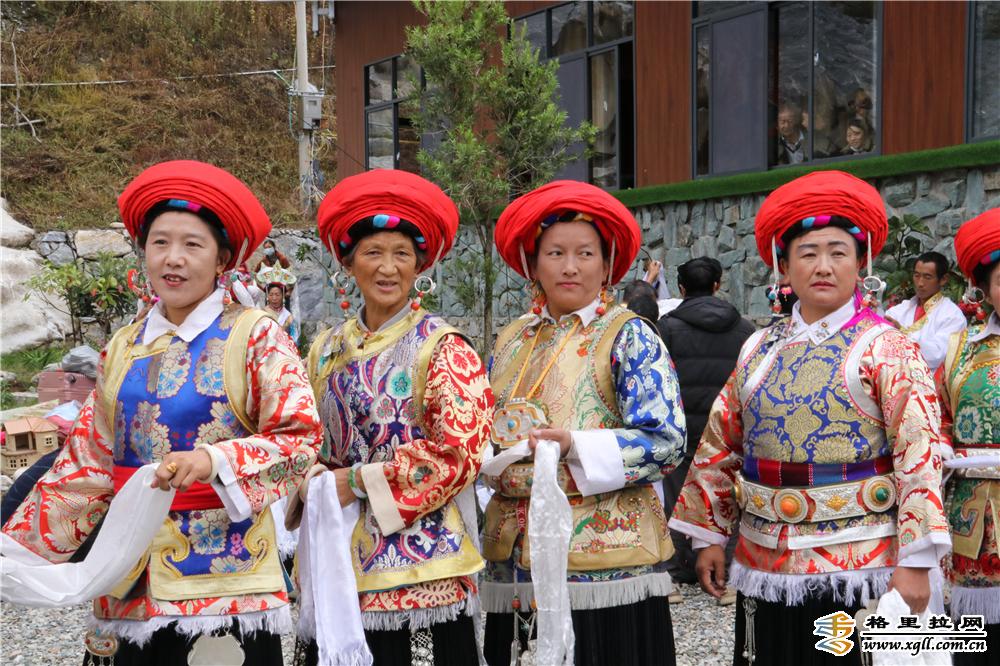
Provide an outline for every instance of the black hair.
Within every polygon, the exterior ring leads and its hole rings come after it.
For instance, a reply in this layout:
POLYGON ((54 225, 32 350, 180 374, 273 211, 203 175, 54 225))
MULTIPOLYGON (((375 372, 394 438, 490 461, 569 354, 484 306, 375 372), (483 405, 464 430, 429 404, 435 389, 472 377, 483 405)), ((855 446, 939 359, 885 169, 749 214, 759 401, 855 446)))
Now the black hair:
POLYGON ((651 284, 642 280, 637 280, 628 284, 624 289, 622 295, 622 302, 629 303, 636 299, 643 297, 651 298, 655 303, 656 297, 656 291, 651 284))
POLYGON ((655 298, 645 294, 641 294, 628 301, 627 304, 628 309, 645 319, 651 324, 655 326, 659 312, 657 303, 655 298))
POLYGON ((173 204, 168 199, 155 205, 146 213, 138 235, 139 247, 144 249, 153 223, 162 214, 168 212, 185 212, 194 215, 203 221, 209 228, 218 246, 220 253, 226 249, 231 255, 234 250, 228 238, 225 228, 220 219, 214 212, 203 206, 195 211, 173 204))
POLYGON ((286 286, 282 283, 278 282, 272 282, 267 284, 266 288, 265 293, 269 293, 272 288, 277 287, 281 289, 283 294, 284 294, 286 290, 286 286))
POLYGON ((915 263, 934 263, 937 276, 939 280, 945 276, 949 270, 949 263, 947 259, 943 254, 933 251, 929 251, 918 256, 915 263))
POLYGON ((723 271, 720 262, 716 259, 707 256, 693 259, 679 266, 677 270, 679 286, 684 288, 686 298, 701 296, 711 296, 714 292, 714 285, 721 282, 723 271))
POLYGON ((988 264, 977 264, 973 271, 973 283, 985 293, 989 293, 989 286, 990 278, 994 270, 1000 265, 1000 261, 996 261, 988 264))
POLYGON ((864 256, 866 249, 866 244, 855 236, 850 230, 857 227, 853 221, 841 216, 831 216, 827 225, 817 227, 815 226, 807 228, 803 226, 801 222, 792 225, 781 237, 781 241, 784 252, 779 251, 779 258, 785 258, 787 261, 791 244, 794 240, 811 232, 830 227, 834 227, 842 229, 850 235, 854 241, 858 259, 864 256))
POLYGON ((538 237, 535 244, 536 252, 542 236, 556 223, 580 221, 585 223, 593 228, 598 237, 601 249, 602 259, 606 261, 609 260, 610 254, 608 245, 604 237, 595 223, 589 221, 575 219, 580 214, 575 211, 567 211, 551 216, 541 224, 541 233, 538 237))
POLYGON ((409 234, 398 229, 383 229, 377 231, 359 236, 341 260, 341 264, 350 267, 353 263, 355 252, 361 240, 368 236, 372 236, 378 233, 388 232, 401 234, 407 237, 412 243, 416 259, 416 265, 419 270, 424 264, 426 260, 426 252, 417 246, 417 241, 409 234))

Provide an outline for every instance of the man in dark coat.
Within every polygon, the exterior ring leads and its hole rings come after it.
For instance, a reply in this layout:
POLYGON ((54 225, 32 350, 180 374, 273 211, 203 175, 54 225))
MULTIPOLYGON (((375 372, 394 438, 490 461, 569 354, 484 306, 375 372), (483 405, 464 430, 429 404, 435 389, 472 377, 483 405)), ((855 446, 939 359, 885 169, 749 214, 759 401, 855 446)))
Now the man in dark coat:
MULTIPOLYGON (((675 364, 687 423, 687 448, 684 460, 664 481, 665 508, 668 516, 672 511, 708 418, 713 402, 734 369, 742 345, 756 328, 742 317, 734 306, 714 295, 721 286, 722 266, 715 258, 701 257, 686 262, 678 268, 678 283, 683 300, 681 304, 658 321, 657 327, 675 364)), ((696 580, 694 569, 696 557, 686 536, 672 532, 676 554, 669 564, 671 576, 678 582, 690 583, 696 580)))

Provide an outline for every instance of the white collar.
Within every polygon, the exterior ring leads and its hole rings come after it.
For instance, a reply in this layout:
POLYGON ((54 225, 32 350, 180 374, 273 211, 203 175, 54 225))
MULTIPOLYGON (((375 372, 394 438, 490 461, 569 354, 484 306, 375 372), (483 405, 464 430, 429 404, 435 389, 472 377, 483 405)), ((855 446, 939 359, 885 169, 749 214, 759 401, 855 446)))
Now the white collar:
POLYGON ((834 335, 848 322, 856 315, 853 298, 833 312, 811 324, 804 322, 800 312, 802 303, 796 302, 792 310, 792 337, 797 338, 806 334, 814 343, 819 344, 834 335))
MULTIPOLYGON (((411 305, 412 301, 408 300, 406 304, 394 315, 380 326, 375 332, 385 329, 395 324, 408 314, 412 310, 411 305)), ((364 320, 364 314, 365 308, 363 305, 357 312, 358 327, 364 332, 371 332, 364 320)))
POLYGON ((548 307, 544 306, 540 315, 532 315, 532 319, 529 325, 536 325, 544 320, 554 324, 559 323, 574 315, 578 317, 584 327, 588 326, 598 317, 597 310, 600 304, 600 295, 588 305, 561 317, 557 323, 550 313, 548 307))
POLYGON ((970 335, 968 339, 969 342, 977 342, 986 338, 992 335, 1000 335, 1000 316, 995 310, 985 325, 974 335, 970 335))
POLYGON ((142 340, 142 345, 147 345, 166 333, 172 333, 186 342, 191 342, 214 322, 223 311, 223 298, 225 290, 218 287, 214 292, 200 302, 194 310, 188 314, 184 321, 179 326, 170 322, 165 316, 163 302, 159 301, 150 312, 147 318, 142 340))

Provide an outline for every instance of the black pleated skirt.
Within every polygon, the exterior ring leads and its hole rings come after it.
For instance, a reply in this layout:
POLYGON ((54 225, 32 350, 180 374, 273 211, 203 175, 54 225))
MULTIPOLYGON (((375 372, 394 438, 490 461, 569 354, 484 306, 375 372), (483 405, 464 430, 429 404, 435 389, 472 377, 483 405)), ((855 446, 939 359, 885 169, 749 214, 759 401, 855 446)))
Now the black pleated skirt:
POLYGON ((813 634, 815 619, 842 610, 852 617, 863 607, 860 603, 850 606, 833 600, 832 595, 811 598, 801 605, 790 607, 783 604, 754 599, 752 647, 747 640, 747 623, 748 599, 740 592, 737 598, 733 665, 741 666, 778 666, 782 665, 839 666, 862 665, 861 652, 856 630, 849 638, 855 645, 845 656, 837 656, 816 648, 816 643, 824 638, 813 634))
MULTIPOLYGON (((669 603, 666 597, 653 597, 635 604, 601 609, 572 611, 575 640, 574 658, 576 666, 672 666, 676 663, 669 603)), ((513 613, 488 613, 486 623, 484 653, 489 666, 509 666, 514 635, 513 613)), ((523 650, 528 637, 520 630, 519 639, 523 650)))
MULTIPOLYGON (((188 664, 188 656, 197 638, 181 635, 171 626, 156 631, 148 642, 141 647, 128 641, 120 641, 118 650, 114 656, 114 666, 183 666, 188 664)), ((279 635, 264 631, 258 631, 248 636, 242 636, 238 626, 234 626, 232 633, 237 640, 245 656, 244 666, 281 666, 283 662, 281 641, 279 635)), ((86 652, 82 666, 99 666, 107 662, 86 652)))
MULTIPOLYGON (((433 641, 434 666, 477 666, 478 656, 473 618, 464 614, 454 620, 434 625, 430 628, 433 641)), ((407 629, 382 631, 365 631, 366 641, 374 658, 374 666, 407 666, 411 664, 411 631, 407 629)), ((315 641, 299 641, 296 647, 295 666, 315 666, 318 662, 318 648, 315 641)))

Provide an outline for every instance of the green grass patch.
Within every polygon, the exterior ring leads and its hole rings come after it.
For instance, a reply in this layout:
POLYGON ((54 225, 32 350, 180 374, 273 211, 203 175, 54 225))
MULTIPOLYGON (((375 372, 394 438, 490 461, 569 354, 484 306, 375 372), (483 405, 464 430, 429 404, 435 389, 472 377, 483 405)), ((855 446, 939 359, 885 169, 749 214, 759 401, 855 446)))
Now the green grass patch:
POLYGON ((11 383, 4 383, 3 388, 12 391, 25 391, 31 388, 32 379, 48 365, 60 362, 64 355, 69 351, 69 347, 61 346, 52 346, 21 350, 0 355, 0 370, 13 373, 17 376, 11 383))
POLYGON ((866 179, 889 177, 915 173, 940 171, 947 169, 978 167, 1000 164, 1000 140, 900 154, 842 161, 820 165, 782 168, 768 171, 707 178, 676 183, 625 190, 614 193, 625 205, 631 207, 681 201, 698 200, 770 191, 800 176, 813 171, 838 169, 866 179))

